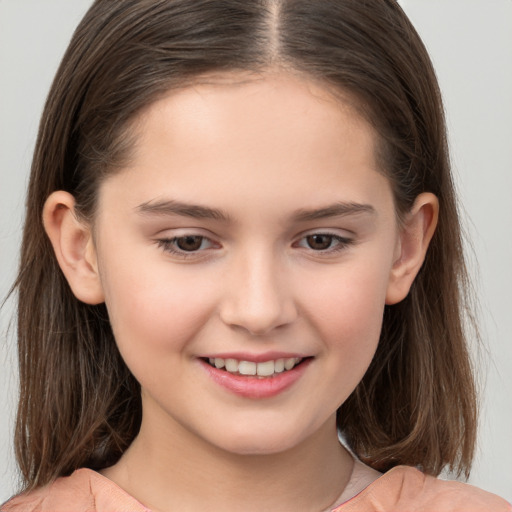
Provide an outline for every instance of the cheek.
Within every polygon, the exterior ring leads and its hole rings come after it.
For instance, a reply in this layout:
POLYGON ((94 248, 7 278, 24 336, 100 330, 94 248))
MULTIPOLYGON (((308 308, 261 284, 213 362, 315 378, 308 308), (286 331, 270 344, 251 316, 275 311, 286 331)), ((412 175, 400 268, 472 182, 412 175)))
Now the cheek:
POLYGON ((354 389, 362 378, 371 362, 379 343, 384 308, 388 274, 386 266, 371 264, 349 265, 344 269, 337 269, 336 274, 316 280, 315 286, 308 289, 307 302, 309 306, 309 318, 322 339, 326 352, 326 375, 331 375, 335 385, 331 387, 336 390, 334 399, 339 406, 354 389))
POLYGON ((105 261, 105 268, 109 269, 102 276, 106 305, 116 341, 123 356, 129 367, 131 361, 148 360, 163 357, 175 357, 183 355, 187 344, 202 327, 209 317, 215 302, 209 289, 192 274, 172 272, 172 266, 165 262, 143 263, 133 256, 129 259, 113 261, 105 261))
POLYGON ((334 339, 336 335, 348 340, 360 337, 362 333, 368 333, 379 334, 382 321, 387 285, 387 273, 373 266, 368 265, 360 268, 355 267, 337 272, 335 275, 327 276, 323 280, 316 279, 315 286, 304 291, 311 314, 318 328, 323 331, 328 339, 334 339))

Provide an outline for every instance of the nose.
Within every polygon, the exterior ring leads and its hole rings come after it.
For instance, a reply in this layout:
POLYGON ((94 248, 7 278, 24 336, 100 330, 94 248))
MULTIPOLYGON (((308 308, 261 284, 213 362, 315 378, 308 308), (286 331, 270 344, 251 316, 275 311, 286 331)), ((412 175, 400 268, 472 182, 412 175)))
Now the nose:
POLYGON ((231 327, 242 329, 255 336, 263 336, 278 328, 291 324, 297 318, 297 311, 287 273, 271 254, 254 254, 242 256, 232 265, 225 283, 225 291, 220 311, 220 315, 223 322, 231 327))

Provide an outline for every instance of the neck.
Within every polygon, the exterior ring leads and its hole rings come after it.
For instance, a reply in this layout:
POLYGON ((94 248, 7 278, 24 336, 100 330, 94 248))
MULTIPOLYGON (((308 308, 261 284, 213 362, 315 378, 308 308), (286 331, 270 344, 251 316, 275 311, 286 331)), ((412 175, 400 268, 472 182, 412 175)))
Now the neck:
POLYGON ((319 512, 329 507, 339 496, 349 480, 353 464, 352 456, 338 443, 335 421, 332 417, 320 430, 297 446, 284 452, 261 455, 244 455, 229 453, 203 441, 187 431, 169 433, 157 432, 143 421, 139 435, 117 464, 103 471, 105 475, 154 512, 167 512, 175 509, 184 512, 202 510, 207 503, 209 512, 221 511, 226 512, 243 510, 249 512, 265 510, 276 512, 295 510, 299 502, 301 510, 319 512))

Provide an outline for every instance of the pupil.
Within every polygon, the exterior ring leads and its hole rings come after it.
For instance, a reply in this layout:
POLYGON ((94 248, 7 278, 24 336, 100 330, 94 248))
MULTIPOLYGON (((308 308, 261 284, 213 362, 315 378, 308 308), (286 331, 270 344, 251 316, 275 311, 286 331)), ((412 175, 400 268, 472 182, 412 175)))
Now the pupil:
POLYGON ((201 247, 202 241, 202 236, 186 236, 184 237, 180 237, 177 241, 177 245, 181 250, 188 251, 193 251, 197 250, 201 247))
POLYGON ((313 249, 320 250, 324 250, 329 248, 332 242, 332 236, 328 235, 312 235, 307 237, 307 241, 309 246, 313 249))

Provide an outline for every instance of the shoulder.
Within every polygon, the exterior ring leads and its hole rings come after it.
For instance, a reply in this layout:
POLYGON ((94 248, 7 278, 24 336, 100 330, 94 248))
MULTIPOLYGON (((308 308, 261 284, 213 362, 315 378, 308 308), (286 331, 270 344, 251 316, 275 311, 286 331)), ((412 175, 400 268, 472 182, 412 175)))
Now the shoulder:
POLYGON ((88 469, 81 469, 74 472, 71 476, 59 478, 47 486, 18 495, 0 507, 0 512, 68 512, 72 510, 76 512, 113 512, 130 510, 130 512, 150 512, 149 510, 112 482, 98 473, 88 469))
POLYGON ((408 512, 413 511, 420 512, 512 512, 512 506, 500 497, 482 490, 471 485, 455 481, 445 481, 426 475, 414 468, 405 466, 400 466, 391 470, 376 480, 357 496, 340 507, 336 511, 342 512, 357 511, 408 512))

